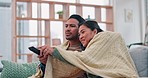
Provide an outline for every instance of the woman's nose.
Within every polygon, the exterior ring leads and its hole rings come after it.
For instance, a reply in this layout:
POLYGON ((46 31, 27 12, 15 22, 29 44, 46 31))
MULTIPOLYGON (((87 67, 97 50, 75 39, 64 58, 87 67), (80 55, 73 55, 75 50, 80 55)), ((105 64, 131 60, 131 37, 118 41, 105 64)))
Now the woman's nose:
POLYGON ((79 40, 80 40, 84 37, 82 35, 79 35, 79 40))

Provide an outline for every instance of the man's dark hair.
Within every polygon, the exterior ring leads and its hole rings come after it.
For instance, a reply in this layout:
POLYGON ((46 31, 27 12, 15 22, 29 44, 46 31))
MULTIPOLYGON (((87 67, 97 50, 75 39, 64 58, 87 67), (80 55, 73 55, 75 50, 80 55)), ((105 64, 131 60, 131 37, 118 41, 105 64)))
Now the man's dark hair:
POLYGON ((81 16, 77 14, 75 14, 71 15, 68 19, 72 19, 71 18, 78 20, 79 24, 77 25, 79 25, 85 22, 85 21, 81 16))

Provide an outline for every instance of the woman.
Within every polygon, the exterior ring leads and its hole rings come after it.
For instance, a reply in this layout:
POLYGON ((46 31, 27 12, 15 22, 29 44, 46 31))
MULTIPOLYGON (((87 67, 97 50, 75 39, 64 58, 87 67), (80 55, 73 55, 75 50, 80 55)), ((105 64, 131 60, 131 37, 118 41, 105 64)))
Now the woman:
MULTIPOLYGON (((80 52, 74 51, 76 52, 71 51, 67 51, 57 46, 55 51, 52 54, 52 55, 59 54, 67 61, 71 64, 82 69, 87 72, 97 76, 106 77, 108 78, 109 77, 115 78, 120 77, 133 78, 137 78, 138 76, 133 62, 129 54, 126 46, 120 34, 119 33, 104 31, 106 32, 102 32, 102 31, 99 27, 96 21, 86 21, 86 22, 82 24, 79 28, 79 38, 85 49, 84 51, 80 52)), ((50 67, 46 67, 46 73, 47 73, 51 72, 50 67)), ((50 61, 48 61, 47 64, 51 65, 50 61)))

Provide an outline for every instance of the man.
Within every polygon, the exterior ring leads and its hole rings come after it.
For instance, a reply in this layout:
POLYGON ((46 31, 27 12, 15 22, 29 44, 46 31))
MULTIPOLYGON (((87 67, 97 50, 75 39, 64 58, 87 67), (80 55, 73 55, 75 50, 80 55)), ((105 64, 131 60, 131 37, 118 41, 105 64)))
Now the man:
MULTIPOLYGON (((67 21, 65 25, 65 36, 67 40, 67 41, 60 46, 61 47, 65 49, 65 50, 78 51, 82 51, 81 46, 81 44, 78 37, 78 28, 79 24, 83 23, 85 21, 81 16, 74 14, 75 15, 71 15, 67 21)), ((85 78, 86 76, 84 71, 74 66, 63 62, 53 57, 51 61, 52 61, 53 74, 53 78, 85 78)), ((48 45, 43 46, 39 47, 41 53, 40 54, 38 57, 40 59, 41 63, 41 65, 40 66, 43 71, 45 70, 45 66, 47 61, 48 55, 49 57, 49 52, 47 52, 55 49, 50 49, 48 45), (45 54, 42 53, 45 52, 45 54)))

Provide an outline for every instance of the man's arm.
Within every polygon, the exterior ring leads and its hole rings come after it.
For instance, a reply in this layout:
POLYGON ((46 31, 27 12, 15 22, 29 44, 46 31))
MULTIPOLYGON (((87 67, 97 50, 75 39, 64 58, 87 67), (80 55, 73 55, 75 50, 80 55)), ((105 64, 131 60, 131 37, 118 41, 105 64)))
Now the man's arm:
POLYGON ((42 63, 40 63, 39 66, 41 69, 43 73, 43 77, 42 75, 43 78, 44 76, 46 65, 42 63))

